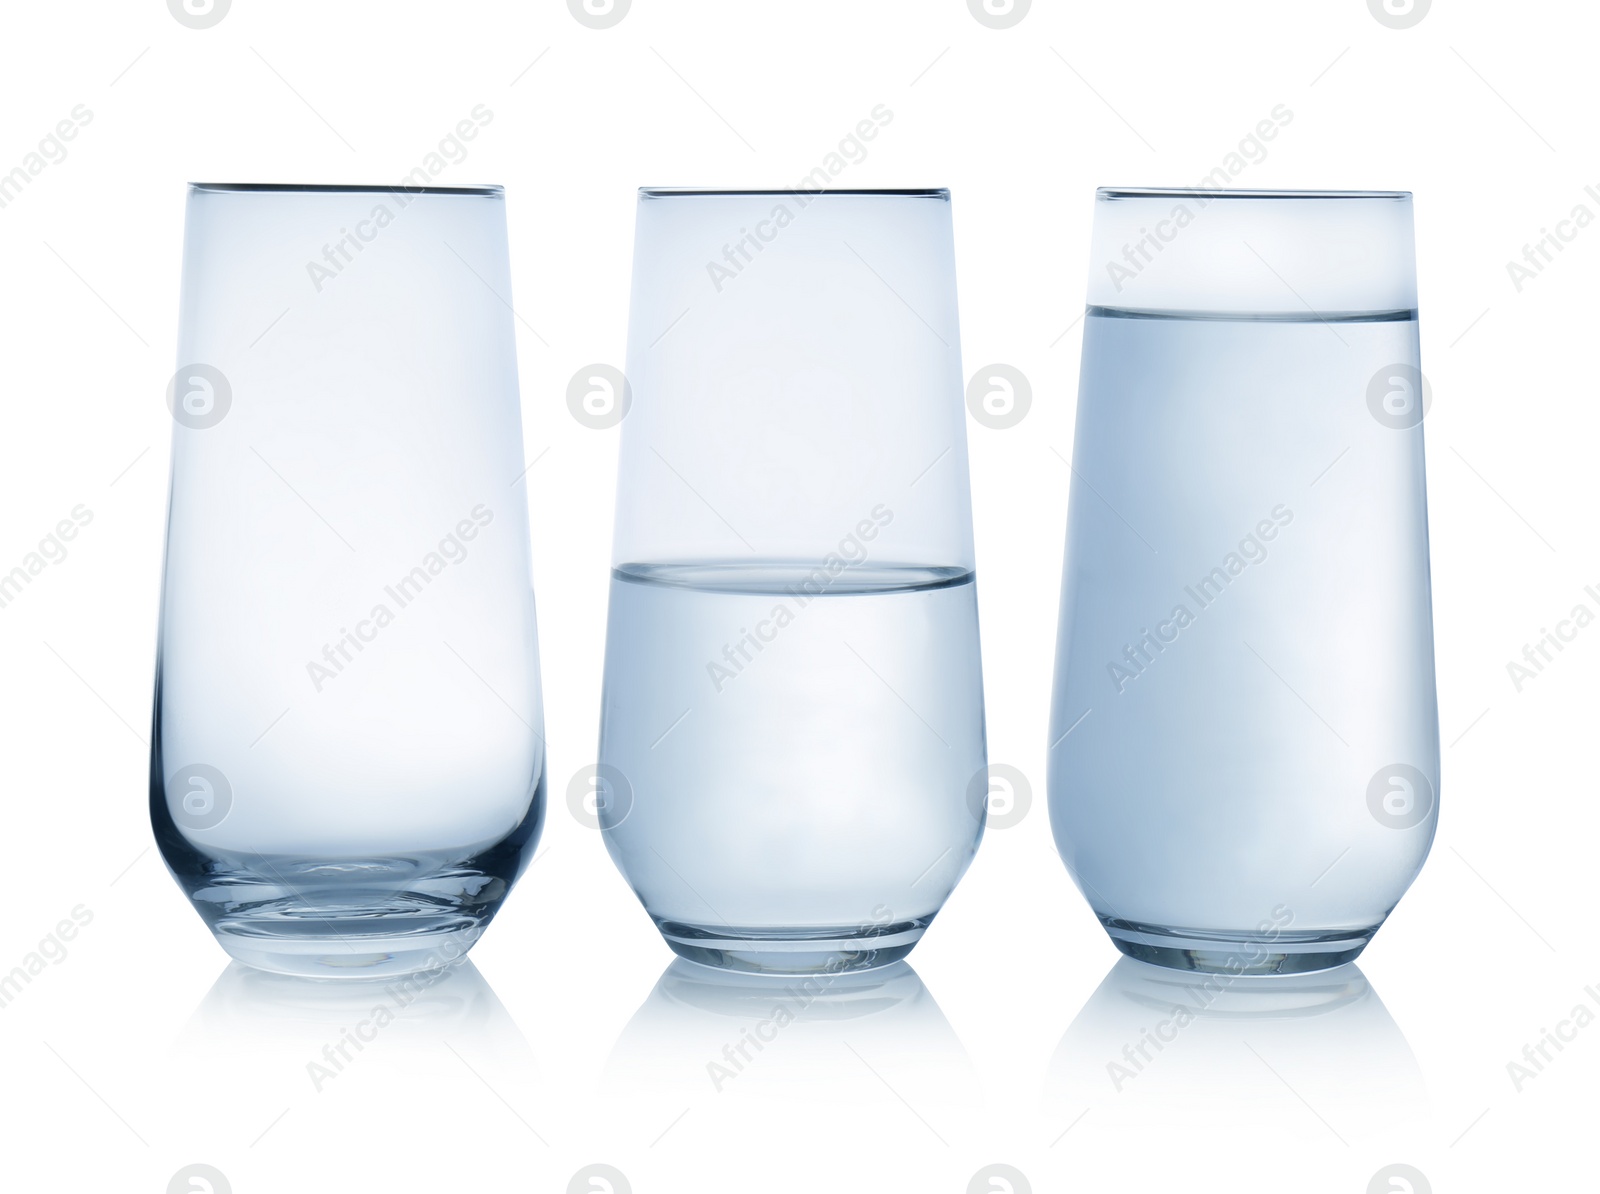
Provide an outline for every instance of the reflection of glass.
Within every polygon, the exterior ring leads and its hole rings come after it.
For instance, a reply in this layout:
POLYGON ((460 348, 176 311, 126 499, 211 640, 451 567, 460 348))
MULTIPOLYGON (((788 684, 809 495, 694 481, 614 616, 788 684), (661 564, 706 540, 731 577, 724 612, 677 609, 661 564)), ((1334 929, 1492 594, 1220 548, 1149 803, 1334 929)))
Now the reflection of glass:
POLYGON ((783 977, 743 975, 678 959, 669 965, 614 1047, 602 1081, 608 1096, 667 1108, 732 1094, 785 1101, 824 1118, 838 1106, 895 1102, 885 1082, 923 1108, 970 1105, 976 1085, 969 1058, 934 999, 912 968, 904 961, 868 971, 783 977))
POLYGON ((1329 967, 1357 956, 1417 874, 1433 838, 1439 779, 1422 433, 1426 389, 1420 374, 1410 194, 1100 191, 1098 198, 1077 422, 1051 742, 1051 814, 1058 845, 1079 886, 1118 947, 1132 956, 1183 969, 1285 973, 1329 967))
POLYGON ((503 196, 499 188, 399 191, 370 188, 195 185, 189 196, 178 373, 172 386, 173 456, 151 768, 151 819, 166 863, 225 949, 238 960, 269 970, 326 977, 394 974, 461 957, 494 915, 533 849, 543 816, 543 746, 525 496, 509 486, 523 469, 503 196))
POLYGON ((1051 1062, 1046 1099, 1053 1113, 1070 1118, 1089 1107, 1100 1130, 1107 1130, 1113 1116, 1126 1116, 1130 1128, 1151 1114, 1182 1110, 1162 1121, 1169 1138, 1235 1140, 1242 1134, 1267 1141, 1280 1118, 1298 1135, 1278 1140, 1296 1144, 1299 1133, 1326 1140, 1325 1128, 1351 1144, 1406 1138, 1428 1112, 1422 1078, 1408 1044, 1364 974, 1353 964, 1312 974, 1270 976, 1188 975, 1125 958, 1116 963, 1067 1030, 1051 1062))
MULTIPOLYGON (((224 970, 187 1021, 172 1049, 172 1064, 159 1066, 151 1096, 167 1124, 194 1148, 237 1137, 247 1143, 259 1134, 283 1148, 280 1131, 299 1137, 290 1147, 315 1147, 335 1177, 351 1169, 349 1188, 363 1188, 372 1176, 373 1150, 349 1144, 394 1133, 397 1097, 424 1090, 430 1107, 473 1107, 499 1130, 520 1135, 536 1146, 534 1130, 554 1139, 559 1104, 539 1087, 537 1063, 521 1030, 471 960, 459 964, 362 982, 333 982, 270 973, 235 963, 224 970), (215 1088, 202 1092, 199 1074, 215 1088)), ((431 1189, 452 1189, 451 1166, 459 1179, 461 1155, 452 1149, 410 1149, 406 1176, 431 1189)), ((239 1189, 246 1174, 229 1172, 239 1189)))
POLYGON ((277 1050, 297 1039, 325 1040, 329 1034, 368 1035, 364 1021, 380 1019, 400 1024, 393 1037, 427 1040, 479 1038, 494 1048, 527 1051, 527 1045, 502 1003, 471 961, 437 970, 395 977, 380 983, 331 984, 266 972, 237 964, 225 968, 198 1008, 184 1034, 185 1044, 211 1048, 219 1038, 251 1041, 277 1050))
POLYGON ((985 745, 949 196, 946 192, 690 193, 645 190, 639 200, 628 371, 632 405, 624 419, 601 743, 601 818, 609 850, 674 951, 696 961, 750 971, 820 973, 888 964, 910 952, 966 868, 982 833, 985 745))

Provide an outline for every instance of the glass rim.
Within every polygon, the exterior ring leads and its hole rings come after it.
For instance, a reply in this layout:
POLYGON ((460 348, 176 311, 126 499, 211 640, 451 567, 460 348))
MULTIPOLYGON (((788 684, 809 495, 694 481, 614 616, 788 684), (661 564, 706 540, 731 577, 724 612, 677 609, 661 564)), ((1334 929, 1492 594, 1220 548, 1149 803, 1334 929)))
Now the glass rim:
POLYGON ((1225 199, 1270 200, 1336 200, 1359 199, 1408 200, 1414 198, 1410 190, 1258 189, 1212 189, 1201 186, 1171 188, 1155 187, 1099 187, 1096 191, 1096 201, 1144 198, 1189 198, 1203 196, 1209 200, 1225 199))
POLYGON ((802 186, 764 189, 641 186, 638 190, 639 198, 718 197, 778 197, 804 195, 811 197, 838 196, 869 197, 932 198, 948 200, 951 194, 946 187, 917 188, 849 188, 810 190, 802 186))
POLYGON ((504 187, 498 184, 490 184, 467 186, 413 186, 403 183, 387 184, 316 184, 190 181, 188 185, 191 192, 248 193, 388 193, 470 195, 490 197, 503 197, 504 187))

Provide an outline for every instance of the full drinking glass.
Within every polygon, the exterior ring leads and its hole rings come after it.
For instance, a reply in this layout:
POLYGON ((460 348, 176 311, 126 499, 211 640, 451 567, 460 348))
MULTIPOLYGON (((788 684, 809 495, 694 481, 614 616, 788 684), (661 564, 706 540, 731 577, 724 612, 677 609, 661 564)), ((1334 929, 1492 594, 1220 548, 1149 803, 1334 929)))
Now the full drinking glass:
POLYGON ((988 790, 950 209, 948 192, 643 192, 638 205, 628 364, 631 406, 623 421, 598 783, 600 820, 609 850, 672 949, 690 960, 755 972, 839 971, 885 965, 909 953, 964 872, 981 836, 988 790))
POLYGON ((1357 956, 1418 873, 1433 838, 1440 781, 1421 424, 1427 395, 1419 364, 1411 195, 1405 193, 1102 190, 1097 195, 1073 466, 1050 752, 1051 821, 1062 856, 1114 943, 1130 956, 1174 967, 1241 973, 1295 972, 1334 966, 1357 956))
POLYGON ((166 863, 220 943, 236 959, 267 970, 318 976, 395 974, 449 963, 464 954, 499 908, 535 846, 543 816, 544 760, 528 529, 503 196, 500 189, 194 185, 188 199, 178 370, 168 395, 175 425, 151 765, 151 815, 166 863))

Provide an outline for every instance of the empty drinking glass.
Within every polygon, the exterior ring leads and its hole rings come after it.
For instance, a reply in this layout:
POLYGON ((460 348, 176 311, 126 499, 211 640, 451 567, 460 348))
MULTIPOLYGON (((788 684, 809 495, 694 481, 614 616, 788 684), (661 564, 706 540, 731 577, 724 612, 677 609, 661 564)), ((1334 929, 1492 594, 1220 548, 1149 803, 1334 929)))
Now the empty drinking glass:
POLYGON ((1334 966, 1357 956, 1418 873, 1433 837, 1440 780, 1421 423, 1428 395, 1419 364, 1411 195, 1405 193, 1101 190, 1097 197, 1072 478, 1050 755, 1051 816, 1060 853, 1112 939, 1127 955, 1170 966, 1237 973, 1295 972, 1334 966))
POLYGON ((631 407, 623 422, 599 771, 600 818, 609 850, 673 950, 692 960, 755 972, 841 971, 890 964, 911 950, 966 869, 981 835, 988 791, 949 194, 942 190, 885 192, 705 192, 642 190, 638 207, 628 363, 631 407))
POLYGON ((195 184, 188 202, 178 370, 168 395, 175 426, 151 766, 151 815, 166 863, 226 951, 267 971, 322 976, 390 974, 444 965, 462 956, 494 915, 533 850, 543 818, 544 760, 528 529, 503 196, 499 187, 406 189, 195 184))

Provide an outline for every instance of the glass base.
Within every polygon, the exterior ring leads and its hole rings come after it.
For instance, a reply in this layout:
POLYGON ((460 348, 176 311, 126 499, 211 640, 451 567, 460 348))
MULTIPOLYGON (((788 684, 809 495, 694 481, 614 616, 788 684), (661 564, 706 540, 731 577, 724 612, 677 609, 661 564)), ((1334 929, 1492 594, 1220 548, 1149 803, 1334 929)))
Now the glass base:
MULTIPOLYGON (((152 780, 151 817, 158 847, 171 873, 226 953, 242 964, 275 974, 326 979, 379 979, 443 969, 461 960, 489 925, 532 856, 543 824, 545 782, 541 771, 530 790, 524 818, 499 839, 456 847, 367 855, 246 852, 206 846, 174 821, 164 785, 152 780)), ((152 756, 152 777, 164 773, 159 753, 152 756)))
POLYGON ((833 974, 864 971, 887 966, 904 959, 920 939, 932 917, 883 925, 781 929, 691 925, 657 919, 656 924, 667 944, 679 956, 702 965, 745 973, 781 975, 833 974))
POLYGON ((220 945, 238 962, 272 973, 302 977, 340 979, 377 979, 442 969, 462 960, 484 930, 485 919, 446 912, 395 909, 392 905, 378 909, 296 907, 220 918, 211 927, 220 945))
POLYGON ((543 823, 542 779, 534 791, 528 816, 507 835, 485 847, 364 856, 306 856, 202 850, 183 835, 171 820, 164 795, 152 799, 152 819, 162 854, 176 880, 225 951, 241 964, 282 975, 337 979, 385 978, 440 969, 460 961, 489 925, 530 858, 543 823))
POLYGON ((383 978, 446 966, 462 959, 493 918, 516 876, 513 870, 504 878, 464 864, 441 866, 421 857, 329 861, 258 857, 226 867, 215 861, 185 884, 191 900, 223 948, 239 962, 274 973, 318 978, 383 978))
POLYGON ((1176 970, 1235 975, 1291 975, 1331 969, 1354 960, 1365 948, 1378 926, 1361 930, 1324 932, 1280 931, 1270 937, 1258 931, 1230 932, 1149 925, 1101 916, 1101 923, 1119 950, 1137 960, 1176 970))

